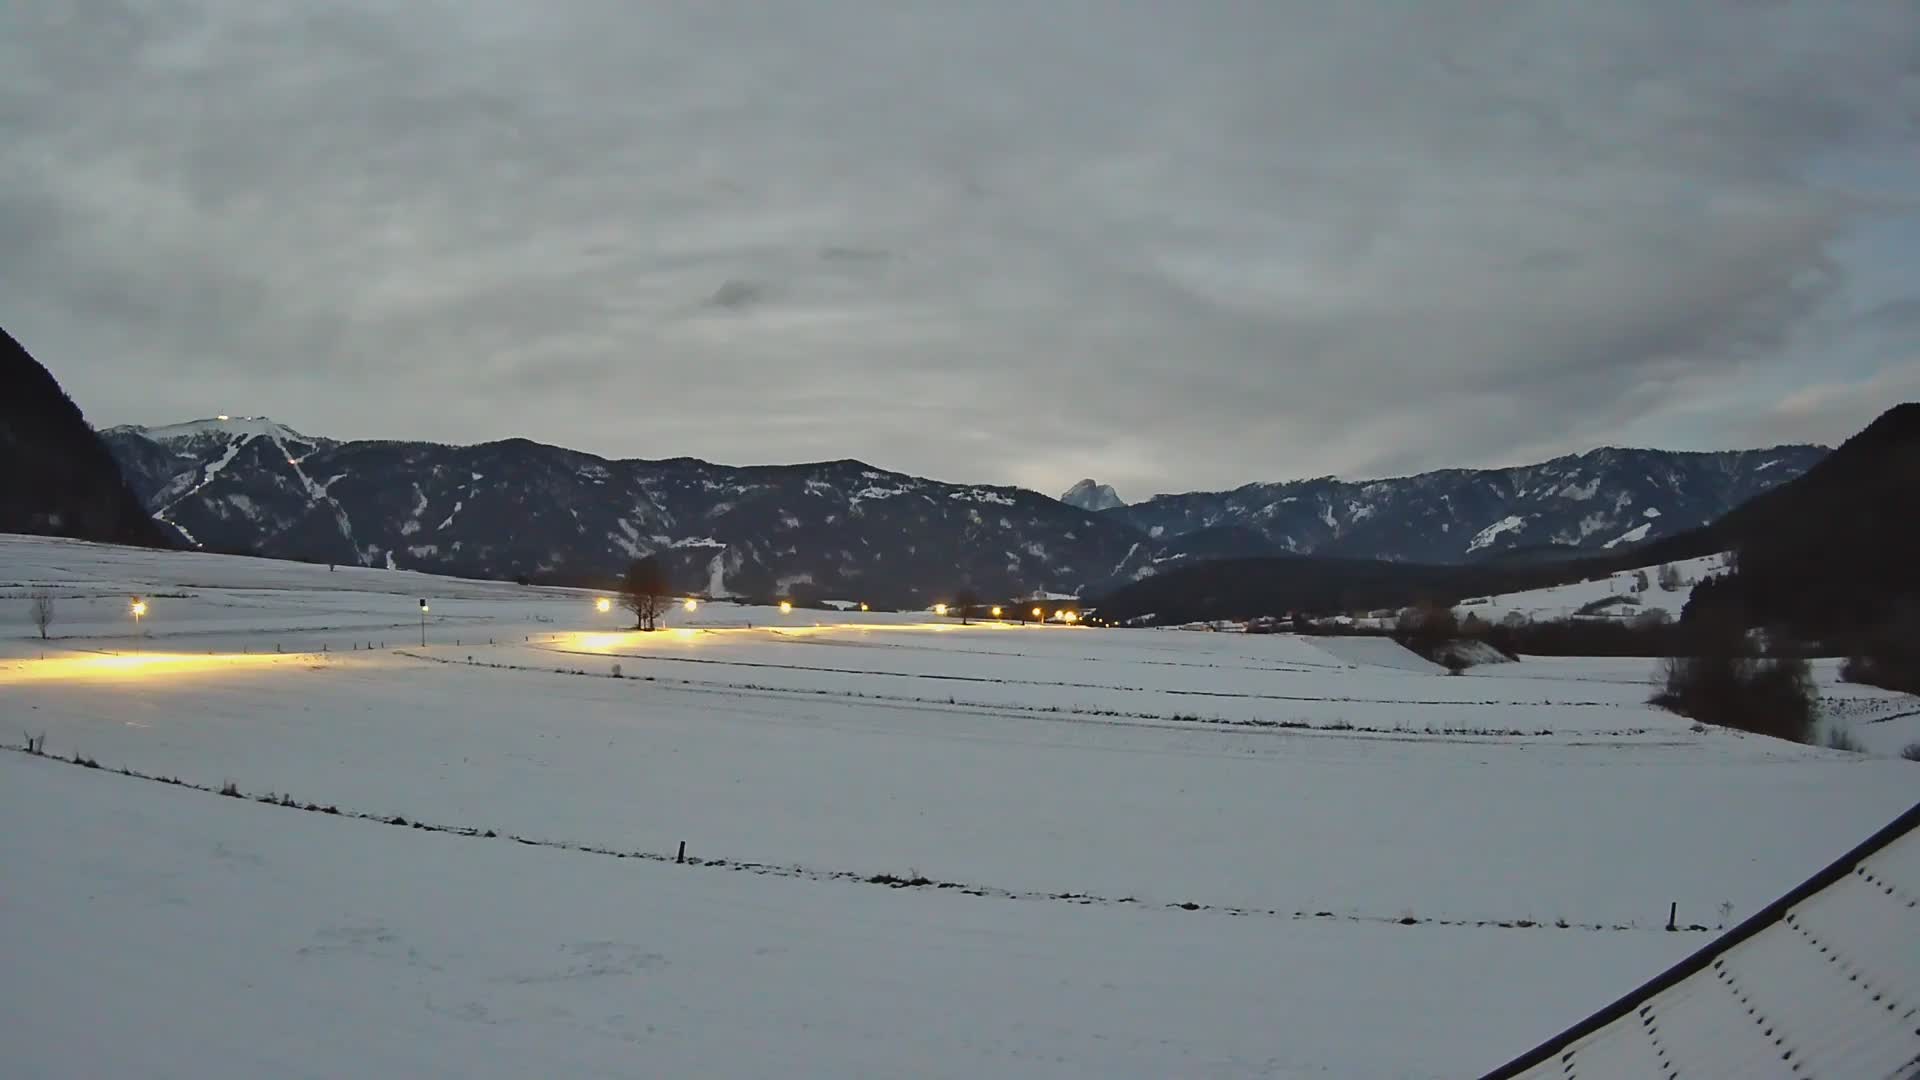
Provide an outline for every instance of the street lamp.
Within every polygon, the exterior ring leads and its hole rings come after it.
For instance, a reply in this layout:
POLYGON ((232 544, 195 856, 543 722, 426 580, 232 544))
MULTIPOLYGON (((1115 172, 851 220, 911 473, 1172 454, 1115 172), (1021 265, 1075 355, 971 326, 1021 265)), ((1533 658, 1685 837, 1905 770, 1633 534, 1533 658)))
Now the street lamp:
POLYGON ((782 600, 779 605, 780 613, 784 615, 792 613, 793 607, 791 601, 786 600, 782 600))
POLYGON ((604 614, 610 612, 612 605, 610 599, 604 596, 596 598, 594 606, 597 612, 604 614))
POLYGON ((1003 614, 1003 609, 999 606, 994 606, 991 610, 992 617, 999 620, 1003 614))
POLYGON ((864 602, 859 604, 859 610, 863 612, 868 612, 870 609, 868 604, 864 602))
POLYGON ((933 609, 936 616, 946 616, 948 608, 945 603, 937 603, 933 609))
POLYGON ((147 612, 149 606, 141 597, 134 597, 130 604, 129 610, 136 624, 136 637, 140 636, 140 621, 147 612))
POLYGON ((425 598, 421 598, 418 602, 419 613, 420 617, 420 645, 424 648, 426 644, 425 631, 426 617, 430 609, 429 608, 428 602, 425 598))
POLYGON ((692 613, 698 609, 698 600, 690 597, 685 600, 682 606, 685 612, 692 613))
POLYGON ((1044 621, 1044 614, 1043 609, 1039 607, 1032 608, 1032 616, 1037 621, 1044 621))

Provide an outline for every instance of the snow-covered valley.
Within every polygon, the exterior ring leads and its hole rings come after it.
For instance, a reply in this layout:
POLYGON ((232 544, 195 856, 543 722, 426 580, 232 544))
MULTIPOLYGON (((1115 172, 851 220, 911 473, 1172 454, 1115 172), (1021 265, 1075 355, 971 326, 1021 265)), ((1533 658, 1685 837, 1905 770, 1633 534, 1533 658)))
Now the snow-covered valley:
MULTIPOLYGON (((707 603, 652 634, 627 633, 584 592, 0 535, 0 743, 45 735, 46 758, 0 752, 0 879, 0 1032, 21 1075, 1094 1075, 1453 1076, 1496 1065, 1706 942, 1710 930, 1665 931, 1669 903, 1685 928, 1742 919, 1914 802, 1920 765, 1705 729, 1646 705, 1652 661, 1528 660, 1453 679, 1386 642, 1172 631, 1110 631, 707 603), (53 597, 50 640, 38 640, 27 612, 35 592, 53 597), (126 605, 137 594, 150 605, 136 633, 126 605), (224 786, 298 808, 215 795, 224 786)), ((1828 707, 1892 731, 1908 698, 1839 683, 1821 668, 1828 707)))

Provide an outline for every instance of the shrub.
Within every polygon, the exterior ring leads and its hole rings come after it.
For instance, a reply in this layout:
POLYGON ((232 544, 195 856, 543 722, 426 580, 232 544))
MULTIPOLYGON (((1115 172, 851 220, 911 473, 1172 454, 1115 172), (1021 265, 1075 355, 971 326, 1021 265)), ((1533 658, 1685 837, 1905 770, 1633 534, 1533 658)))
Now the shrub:
POLYGON ((1901 757, 1906 760, 1920 762, 1920 742, 1916 742, 1906 746, 1901 752, 1901 757))
POLYGON ((1610 608, 1617 606, 1638 606, 1641 602, 1637 596, 1629 595, 1611 595, 1599 597, 1580 606, 1576 611, 1575 615, 1588 616, 1606 614, 1610 608))
POLYGON ((1850 730, 1845 728, 1835 727, 1828 731, 1825 742, 1829 749, 1861 754, 1866 752, 1865 748, 1852 734, 1850 730))
POLYGON ((46 640, 49 635, 49 629, 55 618, 55 607, 51 594, 45 591, 36 591, 32 596, 30 608, 30 618, 42 640, 46 640))
POLYGON ((1650 702, 1697 721, 1803 743, 1812 740, 1817 698, 1807 661, 1797 658, 1758 659, 1719 649, 1704 655, 1666 658, 1661 667, 1663 685, 1650 702))

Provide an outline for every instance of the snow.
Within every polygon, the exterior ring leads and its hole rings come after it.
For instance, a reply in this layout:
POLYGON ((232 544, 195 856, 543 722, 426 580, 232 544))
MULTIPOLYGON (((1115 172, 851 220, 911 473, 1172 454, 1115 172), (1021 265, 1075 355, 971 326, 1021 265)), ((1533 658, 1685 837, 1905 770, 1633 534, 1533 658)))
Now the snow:
POLYGON ((726 587, 724 579, 726 551, 722 550, 714 555, 708 565, 709 578, 706 593, 709 598, 724 598, 733 595, 726 587))
POLYGON ((1640 542, 1646 538, 1652 527, 1652 522, 1643 522, 1624 533, 1604 543, 1602 548, 1611 549, 1622 544, 1632 544, 1640 542))
MULTIPOLYGON (((1464 1075, 1514 1056, 1704 944, 1706 934, 1662 932, 1669 900, 1703 924, 1751 913, 1911 803, 1916 766, 1692 726, 1645 704, 1652 661, 1532 660, 1451 679, 1388 640, 1044 627, 706 604, 653 635, 618 631, 582 591, 0 536, 0 703, 9 731, 45 731, 49 752, 97 758, 100 771, 0 751, 0 819, 60 824, 1 830, 0 1036, 19 1075, 767 1075, 1464 1075), (114 774, 119 766, 215 788, 227 782, 367 814, 510 834, 541 843, 446 835, 239 801, 114 774), (58 597, 54 642, 32 639, 26 596, 44 586, 58 597), (757 864, 752 872, 670 861, 680 840, 697 859, 757 864), (152 598, 140 640, 124 614, 132 592, 152 598), (864 880, 883 873, 954 885, 896 889, 864 880), (547 843, 669 855, 665 862, 547 847, 547 843), (433 603, 422 649, 416 598, 433 603)), ((1861 689, 1854 725, 1893 715, 1897 699, 1861 689)))
POLYGON ((11 1076, 929 1076, 1304 1076, 1330 1061, 1342 1075, 1438 1076, 1496 1056, 1510 1029, 1539 1028, 1596 1001, 1557 974, 1578 965, 1603 984, 1623 984, 1666 951, 1654 934, 1604 948, 1584 935, 1531 934, 1532 949, 1502 947, 1515 931, 1402 928, 1333 922, 1277 923, 1221 916, 1002 901, 622 859, 441 835, 222 798, 0 753, 0 810, 58 820, 61 827, 0 831, 9 915, 0 928, 8 975, 1 1025, 11 1076), (1423 970, 1472 971, 1491 986, 1549 986, 1544 992, 1431 995, 1432 983, 1403 977, 1423 970), (1403 1017, 1391 1039, 1354 1037, 1379 1016, 1403 1017))
POLYGON ((1619 571, 1606 577, 1528 591, 1471 599, 1456 606, 1455 610, 1463 619, 1468 613, 1492 623, 1515 615, 1539 621, 1574 617, 1583 606, 1611 597, 1621 598, 1622 606, 1616 610, 1628 618, 1658 609, 1677 619, 1684 609, 1695 583, 1724 571, 1728 557, 1723 553, 1674 563, 1684 584, 1670 593, 1658 587, 1659 564, 1619 571), (1649 582, 1648 590, 1636 593, 1636 576, 1644 572, 1649 582), (1629 597, 1639 599, 1638 605, 1626 605, 1629 597))
POLYGON ((1794 905, 1784 916, 1717 956, 1709 966, 1637 1004, 1626 1016, 1573 1043, 1522 1077, 1696 1075, 1784 1078, 1814 1076, 1881 1077, 1908 1076, 1920 1057, 1920 1033, 1912 1020, 1920 995, 1920 949, 1887 946, 1920 939, 1920 831, 1908 831, 1838 880, 1794 905))
POLYGON ((114 430, 135 432, 155 442, 166 443, 212 436, 226 436, 238 443, 254 437, 265 436, 277 442, 288 440, 311 444, 313 440, 290 428, 263 416, 210 418, 158 427, 125 426, 114 430))
POLYGON ((1556 496, 1574 501, 1587 501, 1593 499, 1596 495, 1602 479, 1599 475, 1590 478, 1584 486, 1579 486, 1569 483, 1556 492, 1556 496))
POLYGON ((197 482, 173 499, 155 515, 163 518, 174 505, 205 488, 234 460, 247 439, 241 438, 229 444, 224 450, 220 458, 206 464, 197 482))
POLYGON ((1490 547, 1500 536, 1508 532, 1515 532, 1524 529, 1526 523, 1524 517, 1513 515, 1505 518, 1479 531, 1473 538, 1466 549, 1469 553, 1490 547))

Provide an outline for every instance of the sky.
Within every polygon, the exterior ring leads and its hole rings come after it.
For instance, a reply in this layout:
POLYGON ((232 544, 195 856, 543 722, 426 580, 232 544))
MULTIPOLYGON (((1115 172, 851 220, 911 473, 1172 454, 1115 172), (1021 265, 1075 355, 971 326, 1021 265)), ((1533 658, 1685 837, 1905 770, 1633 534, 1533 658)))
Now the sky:
POLYGON ((290 3, 271 0, 0 4, 0 323, 52 370, 97 426, 261 413, 313 435, 468 442, 522 436, 614 457, 694 456, 734 464, 852 458, 935 478, 1060 490, 1088 475, 1129 497, 1329 474, 1357 478, 1530 461, 1607 444, 1706 449, 1842 440, 1895 402, 1920 398, 1920 8, 1910 0, 1748 0, 1021 2, 630 3, 623 0, 290 3))

